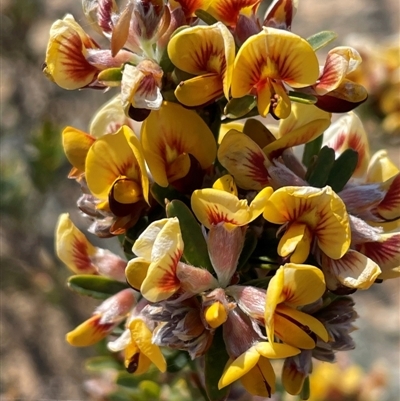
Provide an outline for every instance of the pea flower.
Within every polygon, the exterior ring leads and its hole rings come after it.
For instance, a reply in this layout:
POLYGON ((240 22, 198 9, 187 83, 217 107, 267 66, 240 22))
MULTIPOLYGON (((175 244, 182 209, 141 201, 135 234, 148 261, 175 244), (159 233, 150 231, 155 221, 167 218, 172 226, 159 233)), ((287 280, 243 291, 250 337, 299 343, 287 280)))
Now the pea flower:
POLYGON ((141 143, 144 155, 150 171, 155 182, 162 187, 166 187, 170 184, 179 185, 179 181, 187 176, 183 190, 196 185, 190 185, 190 180, 202 180, 204 171, 210 167, 216 158, 216 142, 208 126, 195 111, 186 109, 179 104, 164 102, 160 110, 155 111, 143 122, 141 133, 141 143), (179 114, 179 119, 175 118, 179 114))
POLYGON ((168 54, 173 64, 181 70, 197 76, 180 82, 175 91, 175 95, 179 102, 187 106, 198 106, 219 98, 223 95, 229 100, 229 91, 231 83, 235 50, 234 40, 228 29, 220 22, 210 26, 198 26, 182 30, 171 38, 168 45, 168 54))
POLYGON ((277 270, 275 276, 271 279, 266 293, 265 304, 265 323, 268 339, 272 342, 275 335, 285 343, 301 349, 313 349, 316 345, 315 334, 324 341, 328 341, 328 334, 322 323, 308 314, 298 310, 297 307, 310 304, 319 299, 325 293, 325 285, 324 276, 319 268, 309 265, 299 265, 291 263, 283 265, 277 270))
POLYGON ((260 115, 264 117, 270 112, 281 119, 290 116, 291 104, 284 83, 294 88, 301 88, 315 83, 319 73, 318 61, 312 48, 307 41, 292 33, 274 28, 265 28, 256 35, 250 37, 241 47, 236 57, 234 65, 231 90, 233 98, 240 98, 249 94, 257 95, 257 106, 260 115))
POLYGON ((303 263, 312 250, 314 240, 320 249, 332 259, 340 259, 347 251, 350 245, 350 229, 349 220, 344 203, 329 186, 321 189, 310 187, 283 187, 274 192, 266 203, 263 215, 265 219, 275 224, 283 225, 284 233, 278 245, 278 252, 281 257, 290 257, 290 261, 294 263, 303 263))

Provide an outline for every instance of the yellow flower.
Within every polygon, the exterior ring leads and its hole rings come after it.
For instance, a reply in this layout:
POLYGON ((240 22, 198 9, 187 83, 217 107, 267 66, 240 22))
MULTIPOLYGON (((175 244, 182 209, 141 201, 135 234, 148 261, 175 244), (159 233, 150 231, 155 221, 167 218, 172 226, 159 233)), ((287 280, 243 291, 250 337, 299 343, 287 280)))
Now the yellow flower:
POLYGON ((316 343, 315 334, 320 337, 323 341, 328 341, 328 334, 322 323, 315 318, 307 314, 296 309, 297 307, 313 303, 321 297, 325 291, 325 285, 324 276, 321 270, 311 265, 298 265, 290 263, 280 267, 270 282, 266 293, 265 306, 265 324, 269 341, 274 341, 274 336, 278 337, 286 344, 303 349, 313 349, 316 343))
POLYGON ((294 263, 303 263, 309 255, 314 238, 322 251, 332 259, 339 259, 348 251, 350 244, 350 229, 349 218, 343 201, 328 186, 321 189, 310 187, 283 187, 274 192, 266 203, 263 215, 265 219, 275 224, 285 225, 285 231, 278 245, 278 252, 281 257, 290 257, 290 261, 294 263))
POLYGON ((65 89, 76 89, 84 87, 93 82, 100 69, 95 66, 90 64, 86 58, 89 49, 99 49, 99 47, 93 39, 87 35, 80 25, 75 21, 72 15, 68 14, 61 20, 57 20, 52 26, 50 30, 50 37, 47 49, 44 71, 44 73, 58 85, 65 89))
POLYGON ((271 187, 265 188, 259 192, 250 204, 244 199, 239 199, 236 192, 236 188, 228 184, 218 181, 215 188, 208 188, 194 191, 191 198, 191 203, 192 209, 198 219, 203 225, 209 229, 214 225, 224 223, 225 227, 232 229, 241 226, 245 226, 255 219, 261 214, 266 201, 271 195, 273 191, 271 187))
POLYGON ((291 113, 288 118, 280 120, 279 127, 271 126, 264 127, 259 124, 258 129, 250 128, 251 120, 247 120, 240 133, 237 126, 234 126, 224 135, 218 150, 218 161, 233 175, 238 186, 244 189, 259 190, 270 184, 270 176, 268 172, 272 160, 280 156, 285 149, 307 143, 320 136, 330 123, 331 115, 313 106, 294 103, 291 109, 291 113))
POLYGON ((166 372, 166 361, 159 347, 152 342, 152 331, 147 327, 145 322, 140 318, 134 318, 129 324, 129 329, 131 337, 129 342, 125 349, 125 359, 124 363, 128 372, 137 375, 145 373, 149 368, 152 362, 161 372, 166 372))
POLYGON ((198 26, 186 29, 173 36, 169 42, 168 47, 168 54, 173 64, 179 69, 197 76, 180 83, 175 90, 175 94, 179 102, 187 106, 196 106, 201 105, 218 98, 223 95, 229 100, 229 92, 232 76, 233 65, 235 54, 235 46, 233 36, 226 27, 220 22, 210 26, 198 26))
POLYGON ((133 307, 136 302, 134 291, 130 289, 125 289, 107 299, 97 308, 92 317, 87 320, 66 335, 67 342, 72 346, 81 347, 93 345, 101 340, 111 333, 114 328, 124 320, 133 307))
POLYGON ((238 53, 235 60, 231 87, 232 97, 239 98, 249 94, 257 95, 258 112, 264 117, 269 113, 272 104, 272 111, 278 118, 285 118, 289 116, 291 108, 291 103, 284 84, 297 88, 305 87, 315 83, 319 74, 319 67, 317 58, 312 48, 307 41, 292 33, 274 28, 264 28, 259 34, 252 36, 243 44, 238 53))
POLYGON ((239 379, 248 392, 254 395, 265 397, 270 397, 275 391, 275 374, 269 359, 277 359, 284 358, 298 354, 300 350, 287 344, 283 344, 267 342, 260 342, 250 348, 234 360, 231 359, 227 364, 218 384, 218 388, 220 389, 230 384, 239 379))
POLYGON ((165 187, 177 180, 184 177, 188 174, 193 162, 191 156, 200 164, 200 169, 204 170, 210 167, 214 161, 216 156, 216 142, 211 131, 206 124, 195 111, 189 110, 176 103, 164 102, 160 110, 153 111, 143 124, 141 134, 141 143, 143 147, 143 152, 151 173, 155 182, 161 186, 165 187))

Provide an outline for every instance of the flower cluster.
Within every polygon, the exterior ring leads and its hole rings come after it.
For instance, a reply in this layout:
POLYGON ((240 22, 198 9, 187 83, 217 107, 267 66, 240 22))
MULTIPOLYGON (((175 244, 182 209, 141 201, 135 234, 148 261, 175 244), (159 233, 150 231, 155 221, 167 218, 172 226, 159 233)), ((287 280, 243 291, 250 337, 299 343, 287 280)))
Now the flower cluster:
POLYGON ((53 23, 44 66, 45 74, 64 89, 120 87, 120 92, 96 113, 87 132, 67 126, 62 133, 63 148, 72 168, 69 177, 75 179, 83 190, 77 206, 90 222, 89 232, 101 238, 119 236, 126 259, 93 245, 65 213, 59 219, 56 236, 57 256, 76 274, 69 279, 70 287, 80 293, 105 299, 89 319, 67 334, 67 341, 73 346, 88 346, 108 337, 107 348, 118 355, 127 372, 141 376, 153 365, 162 373, 168 369, 167 357, 184 354, 201 362, 191 366, 203 371, 198 381, 210 400, 225 400, 236 380, 252 395, 271 397, 277 387, 272 360, 283 359, 282 384, 288 393, 305 395, 314 359, 335 362, 335 351, 353 349, 355 345, 350 336, 357 314, 349 294, 400 275, 400 172, 383 149, 371 156, 365 129, 352 110, 368 98, 365 88, 350 78, 362 60, 356 49, 340 46, 330 50, 321 66, 315 53, 335 38, 334 32, 325 31, 305 39, 290 31, 297 7, 296 0, 275 0, 263 17, 259 13, 261 1, 207 0, 130 0, 121 11, 114 0, 83 0, 83 10, 94 28, 110 42, 105 50, 69 15, 53 23), (267 115, 279 120, 279 124, 265 125, 267 115), (347 113, 331 124, 332 113, 347 113))

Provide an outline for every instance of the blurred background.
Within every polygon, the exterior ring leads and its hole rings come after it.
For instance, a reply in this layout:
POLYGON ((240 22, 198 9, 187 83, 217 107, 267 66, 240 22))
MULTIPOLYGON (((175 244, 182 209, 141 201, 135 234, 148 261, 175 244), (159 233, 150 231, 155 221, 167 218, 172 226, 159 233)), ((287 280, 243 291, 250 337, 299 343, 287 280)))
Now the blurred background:
MULTIPOLYGON (((1 86, 0 209, 1 304, 0 343, 1 363, 0 400, 88 400, 81 384, 87 375, 83 368, 83 359, 95 354, 95 348, 79 349, 70 347, 64 340, 65 334, 89 316, 98 302, 70 292, 64 283, 70 273, 54 256, 54 229, 59 213, 69 211, 74 221, 84 229, 84 224, 74 206, 80 192, 77 183, 66 178, 70 167, 62 151, 60 132, 68 124, 86 131, 91 115, 115 92, 103 93, 95 91, 68 92, 48 81, 41 72, 51 23, 71 12, 78 22, 101 43, 106 43, 92 32, 83 15, 80 0, 1 0, 1 86)), ((359 50, 365 60, 359 80, 366 85, 372 95, 359 111, 371 140, 372 150, 387 148, 394 162, 400 167, 400 125, 399 48, 400 8, 398 0, 302 0, 292 28, 293 32, 305 37, 322 30, 334 30, 340 35, 333 45, 351 44, 359 50)), ((355 334, 357 349, 346 356, 362 366, 364 370, 378 372, 387 389, 379 400, 394 401, 399 399, 400 351, 400 279, 383 283, 366 292, 357 292, 354 297, 360 318, 356 323, 359 329, 355 334)))

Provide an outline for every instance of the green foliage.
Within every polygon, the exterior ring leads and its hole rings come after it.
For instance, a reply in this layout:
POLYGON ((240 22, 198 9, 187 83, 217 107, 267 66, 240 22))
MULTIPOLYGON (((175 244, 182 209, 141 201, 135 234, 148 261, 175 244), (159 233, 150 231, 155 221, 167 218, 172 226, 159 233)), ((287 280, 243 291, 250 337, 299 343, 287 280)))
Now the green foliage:
POLYGON ((241 98, 233 98, 229 100, 224 109, 224 114, 230 119, 238 119, 246 115, 256 107, 257 103, 256 98, 251 95, 247 95, 241 98))
POLYGON ((78 293, 82 295, 86 295, 98 299, 106 299, 124 289, 128 288, 127 284, 110 279, 102 276, 90 275, 73 275, 68 280, 68 287, 78 293))
POLYGON ((177 217, 179 220, 179 224, 181 229, 184 245, 185 243, 183 257, 186 262, 198 267, 203 267, 212 272, 214 271, 208 254, 207 244, 200 226, 190 209, 182 202, 178 200, 174 200, 166 205, 167 217, 177 217))
POLYGON ((338 35, 335 32, 331 31, 321 31, 307 38, 307 40, 312 47, 314 51, 316 51, 324 47, 331 42, 336 39, 338 35))

